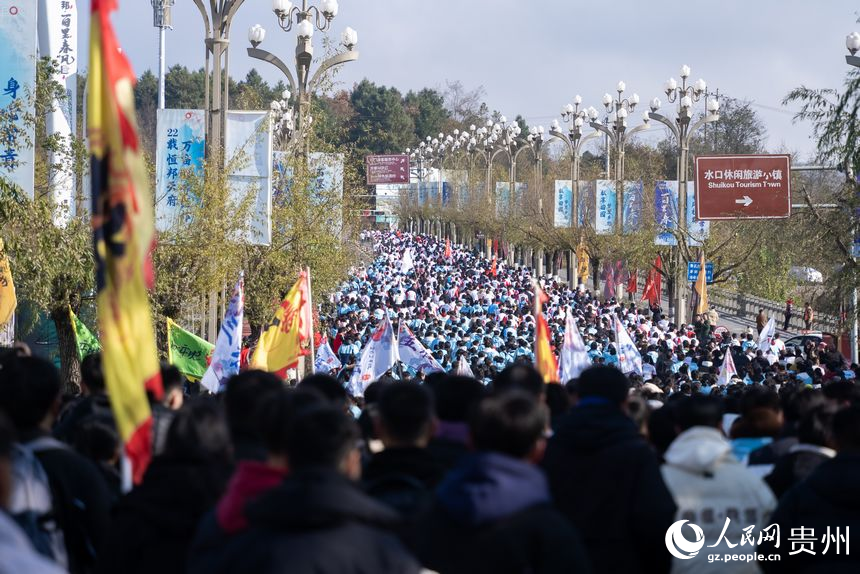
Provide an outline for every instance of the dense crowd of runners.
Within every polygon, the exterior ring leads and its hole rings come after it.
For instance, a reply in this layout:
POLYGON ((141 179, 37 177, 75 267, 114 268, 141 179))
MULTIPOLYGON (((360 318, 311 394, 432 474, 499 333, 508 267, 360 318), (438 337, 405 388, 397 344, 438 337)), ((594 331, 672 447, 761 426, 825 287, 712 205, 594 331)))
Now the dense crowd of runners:
POLYGON ((859 368, 827 346, 790 350, 772 336, 762 350, 758 333, 714 333, 718 318, 705 314, 689 325, 676 325, 657 307, 597 298, 583 286, 572 290, 555 277, 544 277, 427 236, 375 231, 364 237, 373 244, 376 260, 354 270, 320 317, 324 337, 345 367, 286 383, 275 375, 249 369, 231 378, 219 396, 188 396, 189 385, 171 365, 162 366, 166 398, 153 404, 153 459, 140 485, 130 485, 97 354, 84 358, 81 396, 64 397, 59 373, 50 363, 10 348, 0 357, 0 573, 260 573, 421 572, 459 573, 588 572, 858 572, 858 549, 851 549, 851 536, 860 532, 860 390, 855 384, 859 368), (437 372, 395 366, 369 385, 356 385, 352 372, 387 312, 393 325, 406 324, 442 368, 437 372), (532 365, 537 323, 533 313, 533 280, 539 281, 550 300, 543 306, 555 351, 561 349, 568 317, 572 315, 594 365, 572 380, 548 385, 532 365), (614 318, 621 319, 642 358, 642 368, 625 374, 620 368, 614 318))

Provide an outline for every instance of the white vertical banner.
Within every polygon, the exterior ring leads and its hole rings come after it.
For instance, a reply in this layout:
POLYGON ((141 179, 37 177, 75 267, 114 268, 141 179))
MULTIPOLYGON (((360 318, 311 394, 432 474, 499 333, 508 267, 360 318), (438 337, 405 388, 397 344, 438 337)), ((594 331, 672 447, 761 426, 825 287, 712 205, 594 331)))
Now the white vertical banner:
POLYGON ((248 194, 252 194, 252 203, 244 238, 248 243, 258 245, 269 245, 271 241, 272 195, 272 171, 273 143, 271 117, 267 111, 228 111, 226 120, 225 155, 229 172, 228 183, 237 202, 241 202, 248 194))
POLYGON ((0 177, 21 189, 26 196, 32 199, 34 195, 34 153, 35 125, 26 118, 35 114, 34 102, 36 70, 37 7, 35 2, 5 3, 0 9, 0 45, 2 52, 0 59, 0 109, 5 111, 9 121, 0 122, 0 177))
MULTIPOLYGON (((310 152, 308 156, 309 170, 312 178, 311 187, 313 193, 312 200, 315 206, 329 210, 331 199, 336 197, 338 200, 337 204, 342 205, 344 181, 344 154, 334 153, 310 152)), ((334 235, 341 236, 343 228, 343 213, 342 208, 328 212, 323 217, 334 235)))
POLYGON ((156 179, 155 196, 155 220, 156 228, 160 233, 186 223, 188 203, 192 199, 187 181, 191 175, 202 175, 205 147, 206 113, 202 110, 170 109, 158 109, 157 114, 156 155, 155 170, 156 179))
POLYGON ((51 195, 55 206, 54 223, 63 227, 76 213, 74 162, 71 147, 76 134, 77 64, 77 23, 78 19, 77 0, 39 0, 40 14, 38 29, 40 58, 49 57, 54 65, 52 79, 63 87, 65 95, 64 100, 54 100, 52 107, 46 118, 46 135, 56 137, 60 145, 59 150, 49 153, 51 195))

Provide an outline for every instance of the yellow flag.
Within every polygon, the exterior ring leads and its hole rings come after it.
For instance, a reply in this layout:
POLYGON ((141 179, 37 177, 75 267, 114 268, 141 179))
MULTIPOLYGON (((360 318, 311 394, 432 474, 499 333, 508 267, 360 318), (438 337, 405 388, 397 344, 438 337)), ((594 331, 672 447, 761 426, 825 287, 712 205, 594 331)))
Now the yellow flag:
POLYGON ((279 372, 295 364, 300 357, 309 354, 309 350, 304 344, 311 338, 311 316, 307 274, 303 271, 298 279, 279 306, 272 321, 263 332, 250 362, 252 367, 270 372, 279 372))
POLYGON ((161 399, 163 392, 147 289, 152 283, 151 251, 154 245, 153 204, 147 171, 138 134, 133 92, 135 77, 114 33, 110 15, 117 7, 116 0, 93 0, 90 27, 89 93, 87 123, 91 154, 92 220, 96 276, 98 314, 104 376, 118 430, 131 464, 135 483, 140 483, 151 456, 151 434, 152 420, 147 391, 157 400, 161 399))
POLYGON ((2 239, 0 239, 0 326, 5 325, 12 317, 17 305, 16 293, 12 277, 8 259, 5 253, 2 239))
POLYGON ((706 264, 703 250, 700 257, 700 271, 695 285, 695 289, 698 295, 698 302, 696 308, 696 314, 708 313, 709 305, 707 292, 706 269, 706 264))
POLYGON ((584 282, 587 278, 589 274, 589 258, 584 241, 582 238, 577 249, 577 270, 578 282, 584 282))

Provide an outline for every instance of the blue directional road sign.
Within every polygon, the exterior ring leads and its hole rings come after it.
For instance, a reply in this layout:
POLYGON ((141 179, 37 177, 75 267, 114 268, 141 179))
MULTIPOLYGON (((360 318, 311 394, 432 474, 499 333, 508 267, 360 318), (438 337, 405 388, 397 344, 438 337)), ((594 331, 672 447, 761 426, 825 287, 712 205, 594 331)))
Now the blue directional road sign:
MULTIPOLYGON (((701 267, 701 264, 697 261, 688 262, 687 273, 687 281, 694 284, 698 279, 701 267)), ((706 262, 706 283, 709 284, 713 283, 713 263, 709 262, 706 262)))

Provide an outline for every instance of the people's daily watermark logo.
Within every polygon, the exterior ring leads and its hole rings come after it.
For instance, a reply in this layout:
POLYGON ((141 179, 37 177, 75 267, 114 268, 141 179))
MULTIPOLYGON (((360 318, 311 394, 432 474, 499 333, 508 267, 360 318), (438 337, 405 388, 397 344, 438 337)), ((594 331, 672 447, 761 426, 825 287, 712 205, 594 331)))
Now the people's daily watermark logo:
POLYGON ((673 556, 680 559, 691 559, 695 557, 705 544, 704 534, 702 529, 695 524, 689 522, 688 527, 692 530, 694 541, 687 540, 683 532, 683 527, 690 521, 686 520, 680 520, 671 525, 667 531, 665 538, 666 547, 673 556))

